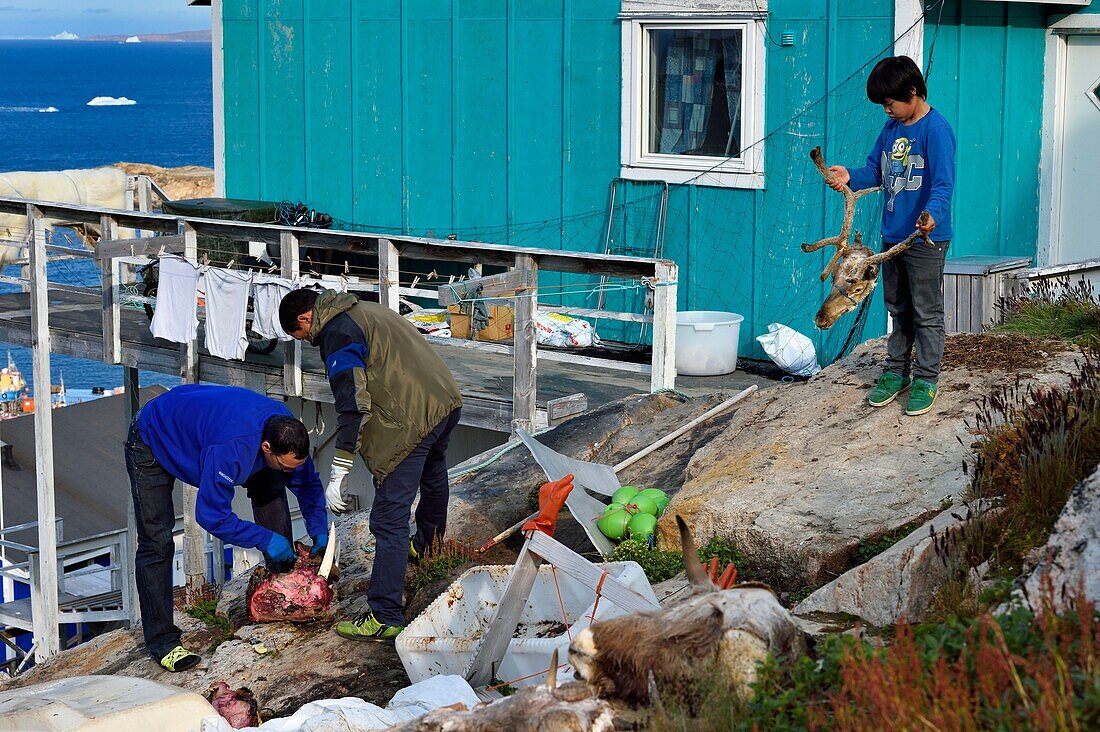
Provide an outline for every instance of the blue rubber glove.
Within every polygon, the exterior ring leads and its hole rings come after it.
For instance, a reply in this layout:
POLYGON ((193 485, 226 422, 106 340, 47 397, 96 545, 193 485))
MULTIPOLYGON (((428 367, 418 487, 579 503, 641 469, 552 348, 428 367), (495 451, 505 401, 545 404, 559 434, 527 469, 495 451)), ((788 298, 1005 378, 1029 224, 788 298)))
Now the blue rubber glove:
POLYGON ((287 571, 292 568, 296 558, 293 548, 290 543, 285 537, 278 533, 272 531, 272 536, 264 550, 264 554, 278 567, 277 571, 287 571))
POLYGON ((311 557, 315 557, 324 552, 328 544, 329 537, 327 533, 321 533, 323 534, 316 535, 312 537, 312 548, 310 554, 311 557))

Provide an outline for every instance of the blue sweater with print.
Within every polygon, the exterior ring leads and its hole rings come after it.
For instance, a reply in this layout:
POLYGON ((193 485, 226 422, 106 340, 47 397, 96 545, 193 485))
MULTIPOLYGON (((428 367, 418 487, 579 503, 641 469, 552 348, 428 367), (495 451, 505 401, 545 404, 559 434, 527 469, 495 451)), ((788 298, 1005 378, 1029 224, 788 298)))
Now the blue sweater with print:
MULTIPOLYGON (((276 416, 293 416, 285 405, 244 388, 207 385, 180 385, 155 398, 141 409, 137 422, 139 433, 157 461, 168 473, 179 480, 198 487, 196 519, 204 529, 226 542, 237 546, 265 548, 272 537, 272 531, 234 515, 231 506, 235 488, 257 472, 268 468, 261 453, 262 431, 267 419, 276 416)), ((286 486, 296 495, 310 536, 326 533, 327 519, 324 490, 311 457, 305 463, 284 478, 286 486)))
POLYGON ((951 200, 955 182, 955 137, 949 123, 937 110, 931 108, 926 115, 908 127, 897 120, 887 121, 878 137, 864 167, 850 170, 849 187, 854 191, 877 186, 883 186, 884 200, 881 233, 884 242, 897 243, 908 237, 916 228, 916 221, 922 211, 928 210, 936 223, 930 238, 938 242, 953 239, 951 200))

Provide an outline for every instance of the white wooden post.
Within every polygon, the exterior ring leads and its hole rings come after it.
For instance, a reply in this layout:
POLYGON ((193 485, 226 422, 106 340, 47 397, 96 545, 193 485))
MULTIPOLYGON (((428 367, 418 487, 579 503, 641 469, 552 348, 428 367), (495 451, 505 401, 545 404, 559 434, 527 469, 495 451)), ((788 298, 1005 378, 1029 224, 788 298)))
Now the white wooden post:
MULTIPOLYGON (((124 605, 129 617, 130 626, 135 627, 139 616, 138 597, 136 586, 136 564, 137 534, 135 506, 132 497, 127 503, 126 555, 123 560, 125 581, 122 588, 124 605)), ((136 417, 140 407, 140 395, 139 372, 136 367, 124 367, 125 413, 127 430, 136 417)))
MULTIPOLYGON (((118 290, 120 265, 117 259, 112 258, 101 261, 101 278, 103 313, 102 330, 104 359, 106 363, 117 364, 121 362, 120 316, 119 294, 118 290)), ((117 223, 113 217, 105 215, 100 217, 101 241, 109 241, 117 239, 118 231, 117 223)))
POLYGON ((40 211, 32 205, 27 205, 28 227, 31 233, 30 270, 34 395, 35 405, 34 418, 38 532, 39 537, 37 602, 32 609, 33 631, 36 647, 35 657, 38 662, 60 652, 59 632, 57 540, 55 521, 56 516, 54 481, 50 359, 51 346, 48 319, 46 232, 45 220, 40 211))
POLYGON ((674 389, 676 376, 675 355, 678 266, 671 261, 663 260, 656 264, 654 280, 651 392, 674 389))
MULTIPOLYGON (((186 593, 188 604, 192 601, 205 583, 206 576, 205 559, 205 539, 203 529, 197 524, 196 515, 197 487, 182 483, 184 525, 183 548, 184 572, 186 579, 186 593)), ((193 339, 190 343, 181 344, 181 361, 180 374, 182 383, 199 383, 197 342, 193 339)), ((194 263, 197 259, 197 235, 195 229, 182 219, 178 226, 178 231, 184 238, 184 257, 194 263)))
MULTIPOLYGON (((295 340, 284 344, 284 364, 283 369, 284 391, 287 396, 302 396, 302 345, 300 341, 295 340)), ((300 278, 300 263, 299 238, 295 233, 288 231, 280 231, 280 252, 281 276, 293 282, 300 278)))
POLYGON ((394 311, 399 311, 400 288, 399 279, 399 253, 397 248, 389 239, 379 238, 378 243, 379 283, 379 302, 394 311))
POLYGON ((537 332, 536 326, 537 308, 537 263, 531 254, 517 254, 514 266, 524 274, 525 286, 517 290, 514 321, 514 365, 512 434, 518 429, 533 431, 535 424, 537 403, 536 398, 537 332))
POLYGON ((151 181, 149 177, 145 175, 140 175, 137 179, 138 184, 137 188, 138 200, 138 211, 147 212, 151 211, 151 202, 152 190, 151 181))

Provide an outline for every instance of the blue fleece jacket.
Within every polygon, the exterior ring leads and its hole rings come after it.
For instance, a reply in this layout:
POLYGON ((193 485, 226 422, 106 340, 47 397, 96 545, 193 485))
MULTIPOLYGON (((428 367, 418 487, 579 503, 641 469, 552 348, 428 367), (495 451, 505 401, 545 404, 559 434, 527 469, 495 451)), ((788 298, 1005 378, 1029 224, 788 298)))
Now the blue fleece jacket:
POLYGON ((938 111, 931 109, 926 115, 908 127, 897 120, 887 121, 878 137, 864 167, 850 170, 849 187, 854 191, 877 186, 883 186, 884 200, 881 233, 884 242, 897 243, 908 237, 915 230, 917 219, 922 211, 928 210, 936 223, 930 238, 938 242, 953 239, 951 201, 955 180, 955 159, 956 141, 950 125, 938 111))
MULTIPOLYGON (((176 479, 198 487, 196 518, 201 527, 225 542, 239 546, 265 548, 272 537, 272 531, 235 516, 231 506, 235 488, 257 472, 268 468, 261 453, 262 431, 267 419, 276 416, 293 416, 285 405, 244 388, 206 385, 181 385, 145 404, 138 417, 137 424, 140 435, 160 465, 176 479)), ((284 473, 286 485, 296 495, 310 536, 316 536, 327 531, 327 518, 323 487, 311 457, 292 473, 284 473)))

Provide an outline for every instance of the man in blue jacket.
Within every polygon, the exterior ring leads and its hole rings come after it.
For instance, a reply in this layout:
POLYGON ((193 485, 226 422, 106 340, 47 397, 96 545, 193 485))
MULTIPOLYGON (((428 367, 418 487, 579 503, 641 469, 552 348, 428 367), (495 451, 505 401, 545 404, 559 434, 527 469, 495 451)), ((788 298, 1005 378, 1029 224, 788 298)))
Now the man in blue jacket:
POLYGON ((293 565, 292 530, 286 488, 295 493, 313 543, 313 554, 323 551, 328 539, 324 490, 310 455, 307 428, 283 404, 244 388, 183 384, 145 404, 131 426, 125 448, 137 523, 136 579, 145 644, 151 656, 170 672, 192 668, 201 658, 181 645, 181 631, 173 622, 173 530, 175 522, 172 494, 175 479, 198 487, 196 517, 200 526, 226 543, 261 550, 271 571, 284 571, 293 565), (246 488, 253 507, 255 523, 243 520, 232 512, 232 497, 238 484, 246 488))

